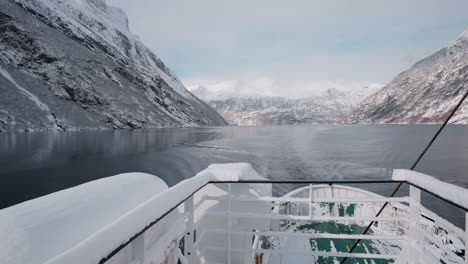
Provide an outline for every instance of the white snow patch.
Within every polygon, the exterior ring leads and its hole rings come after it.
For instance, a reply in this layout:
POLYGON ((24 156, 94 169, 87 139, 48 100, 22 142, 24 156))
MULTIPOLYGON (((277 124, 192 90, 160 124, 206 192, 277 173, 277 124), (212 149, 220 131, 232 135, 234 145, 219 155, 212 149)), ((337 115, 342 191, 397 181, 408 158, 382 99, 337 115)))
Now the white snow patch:
POLYGON ((55 121, 55 117, 51 114, 51 111, 48 106, 44 103, 36 96, 23 87, 18 84, 11 75, 7 71, 0 67, 0 74, 22 92, 26 97, 32 101, 42 110, 46 112, 47 112, 47 117, 49 121, 53 124, 55 129, 59 129, 55 121))
POLYGON ((401 169, 398 169, 393 171, 392 179, 398 181, 407 181, 434 193, 448 200, 464 207, 468 209, 468 190, 464 188, 451 184, 440 181, 431 176, 414 171, 401 169))

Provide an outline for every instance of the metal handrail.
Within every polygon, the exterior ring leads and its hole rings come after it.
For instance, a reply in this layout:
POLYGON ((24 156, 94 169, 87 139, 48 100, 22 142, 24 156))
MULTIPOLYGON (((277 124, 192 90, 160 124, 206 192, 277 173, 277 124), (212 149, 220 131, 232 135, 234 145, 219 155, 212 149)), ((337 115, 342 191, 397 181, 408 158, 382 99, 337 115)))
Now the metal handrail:
MULTIPOLYGON (((238 181, 210 181, 189 195, 185 199, 169 210, 163 215, 151 223, 128 240, 128 241, 117 248, 110 254, 106 257, 102 259, 99 263, 105 263, 124 248, 134 241, 138 237, 174 210, 184 203, 191 197, 206 186, 212 184, 310 184, 327 184, 331 186, 337 184, 388 184, 390 183, 401 184, 405 183, 428 193, 467 212, 468 212, 468 209, 442 197, 415 184, 405 181, 381 180, 352 180, 330 181, 302 180, 242 180, 238 181)), ((394 220, 372 217, 361 218, 363 219, 357 219, 364 221, 372 220, 379 221, 404 221, 408 219, 393 218, 394 220)), ((343 217, 345 218, 337 217, 333 218, 333 217, 324 218, 316 219, 319 220, 328 219, 339 220, 339 218, 347 220, 356 219, 356 217, 343 217)), ((374 201, 371 199, 361 202, 381 202, 382 199, 386 200, 389 198, 375 198, 378 200, 374 201)), ((392 198, 397 202, 402 202, 399 200, 403 200, 406 202, 407 197, 400 197, 396 198, 392 198)), ((303 220, 314 220, 309 218, 303 220)), ((270 198, 274 201, 274 196, 270 198)), ((268 203, 268 200, 263 201, 268 203)), ((258 215, 263 217, 265 215, 258 215)), ((233 199, 234 202, 237 199, 233 199)))

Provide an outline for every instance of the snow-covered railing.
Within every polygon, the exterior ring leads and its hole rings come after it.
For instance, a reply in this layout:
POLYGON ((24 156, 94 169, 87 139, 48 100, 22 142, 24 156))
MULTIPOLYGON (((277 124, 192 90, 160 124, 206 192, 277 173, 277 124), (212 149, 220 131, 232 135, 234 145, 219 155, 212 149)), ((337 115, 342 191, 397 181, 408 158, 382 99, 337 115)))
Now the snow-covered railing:
POLYGON ((401 254, 402 256, 397 263, 426 263, 430 261, 434 263, 439 263, 442 258, 444 262, 457 263, 468 263, 468 190, 461 187, 440 181, 430 176, 417 172, 409 170, 394 170, 392 179, 396 181, 404 181, 410 185, 410 224, 408 238, 408 243, 401 254), (465 231, 460 228, 426 208, 421 203, 421 191, 424 191, 453 205, 465 211, 465 231))
POLYGON ((430 193, 437 197, 449 202, 458 207, 464 210, 468 210, 468 189, 463 188, 449 183, 443 182, 435 178, 425 174, 410 170, 398 169, 393 171, 392 179, 395 181, 401 181, 406 182, 411 185, 425 191, 430 193))
POLYGON ((131 258, 141 259, 137 263, 146 263, 149 258, 157 263, 175 252, 179 244, 171 244, 184 234, 187 217, 184 213, 184 203, 196 192, 204 187, 211 181, 238 181, 242 179, 263 179, 247 164, 215 164, 193 177, 170 188, 161 180, 153 175, 137 173, 123 174, 98 180, 32 200, 0 211, 0 263, 43 263, 92 264, 105 262, 106 258, 119 257, 126 260, 111 263, 129 263, 131 258), (151 254, 148 247, 143 251, 142 247, 152 246, 151 254), (178 224, 182 218, 182 224, 178 224))
POLYGON ((427 176, 418 174, 418 178, 396 178, 409 173, 396 170, 395 181, 271 181, 261 177, 247 164, 218 164, 170 188, 153 176, 142 174, 125 174, 100 180, 31 201, 0 211, 0 263, 110 263, 114 264, 185 263, 255 263, 261 258, 264 263, 279 263, 275 256, 293 257, 301 256, 314 260, 321 258, 333 258, 338 261, 345 257, 360 259, 392 259, 399 263, 428 263, 442 260, 448 263, 466 263, 466 251, 467 233, 421 205, 420 190, 430 192, 463 208, 464 204, 453 190, 450 197, 444 190, 425 185, 421 178, 427 176), (380 249, 366 252, 351 252, 313 248, 290 248, 280 241, 313 241, 326 239, 335 241, 360 239, 376 243, 380 249), (326 230, 319 231, 311 229, 307 232, 293 232, 297 226, 306 226, 319 223, 366 226, 371 221, 377 222, 369 234, 353 233, 349 234, 331 233, 326 230), (354 184, 388 184, 406 181, 410 186, 409 196, 399 197, 385 197, 360 189, 347 186, 354 184), (281 197, 272 196, 272 185, 285 183, 307 185, 281 197), (35 219, 29 222, 32 226, 18 224, 18 219, 30 213, 35 219), (385 202, 390 203, 379 217, 374 216, 385 202), (352 207, 353 213, 343 213, 339 210, 346 211, 352 207), (61 216, 70 213, 71 218, 61 216), (113 214, 108 215, 110 208, 113 214), (274 245, 275 241, 282 246, 274 245))
MULTIPOLYGON (((333 258, 338 261, 345 257, 357 259, 384 259, 396 261, 396 263, 437 263, 441 260, 451 263, 465 263, 463 256, 459 256, 466 240, 466 233, 446 220, 424 208, 417 200, 417 187, 411 186, 410 195, 401 197, 385 197, 353 187, 336 185, 340 182, 328 182, 324 185, 319 182, 297 189, 284 197, 275 197, 271 195, 270 184, 282 184, 281 181, 260 180, 221 181, 212 181, 192 195, 185 204, 186 212, 193 215, 192 220, 188 220, 189 224, 183 227, 186 234, 183 239, 183 250, 176 251, 181 263, 255 263, 259 257, 263 259, 263 263, 280 263, 272 256, 279 255, 285 257, 300 256, 316 260, 320 258, 333 258), (376 243, 381 248, 379 252, 356 252, 352 253, 334 250, 328 251, 311 248, 261 248, 267 238, 282 239, 302 239, 306 241, 319 239, 340 240, 355 240, 359 239, 376 243), (313 223, 328 222, 349 224, 353 223, 365 226, 371 221, 376 221, 372 234, 346 234, 295 232, 283 227, 292 223, 313 223), (319 205, 324 204, 356 204, 355 214, 350 215, 323 214, 319 205), (380 217, 375 217, 376 213, 385 202, 390 203, 380 217)), ((370 181, 370 183, 390 184, 399 181, 370 181)), ((349 184, 366 183, 362 181, 348 181, 349 184)))

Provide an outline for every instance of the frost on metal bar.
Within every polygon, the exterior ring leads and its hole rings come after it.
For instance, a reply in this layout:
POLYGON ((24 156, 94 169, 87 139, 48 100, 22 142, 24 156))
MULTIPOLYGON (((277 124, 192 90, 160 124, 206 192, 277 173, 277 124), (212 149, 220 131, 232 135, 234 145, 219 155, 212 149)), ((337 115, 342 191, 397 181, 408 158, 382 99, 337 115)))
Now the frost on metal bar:
POLYGON ((393 171, 392 179, 396 181, 406 181, 410 183, 414 184, 450 201, 465 208, 468 208, 468 190, 464 188, 451 184, 441 181, 433 177, 417 172, 409 170, 398 169, 393 171))

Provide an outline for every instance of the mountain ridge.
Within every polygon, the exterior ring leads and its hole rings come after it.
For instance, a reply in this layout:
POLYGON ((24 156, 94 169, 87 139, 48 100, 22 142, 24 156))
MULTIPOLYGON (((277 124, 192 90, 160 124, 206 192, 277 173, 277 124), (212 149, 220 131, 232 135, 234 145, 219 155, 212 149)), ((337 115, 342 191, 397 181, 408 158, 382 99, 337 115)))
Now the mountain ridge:
MULTIPOLYGON (((442 123, 451 111, 459 101, 468 87, 468 28, 458 38, 433 54, 417 62, 409 69, 399 74, 387 85, 378 92, 367 98, 357 107, 355 111, 341 121, 343 123, 353 124, 360 123, 390 123, 403 124, 426 123, 442 123)), ((454 116, 450 122, 457 124, 468 124, 468 104, 464 103, 454 116)))
POLYGON ((10 131, 33 130, 61 130, 138 128, 213 125, 226 125, 225 120, 214 110, 187 90, 173 72, 132 33, 128 30, 128 20, 124 12, 118 8, 110 7, 102 0, 61 1, 57 0, 7 0, 0 3, 0 28, 2 32, 0 46, 0 85, 0 130, 10 131), (50 109, 49 113, 32 102, 29 95, 33 95, 50 109), (57 121, 53 123, 47 117, 52 113, 57 121))
POLYGON ((335 88, 330 88, 324 91, 319 95, 296 99, 277 96, 250 96, 246 95, 238 96, 227 96, 222 93, 212 93, 204 87, 199 87, 193 90, 192 92, 208 103, 222 115, 230 124, 237 125, 283 125, 306 124, 332 124, 337 123, 354 109, 355 105, 364 97, 377 91, 381 86, 375 85, 352 91, 342 91, 335 88))

